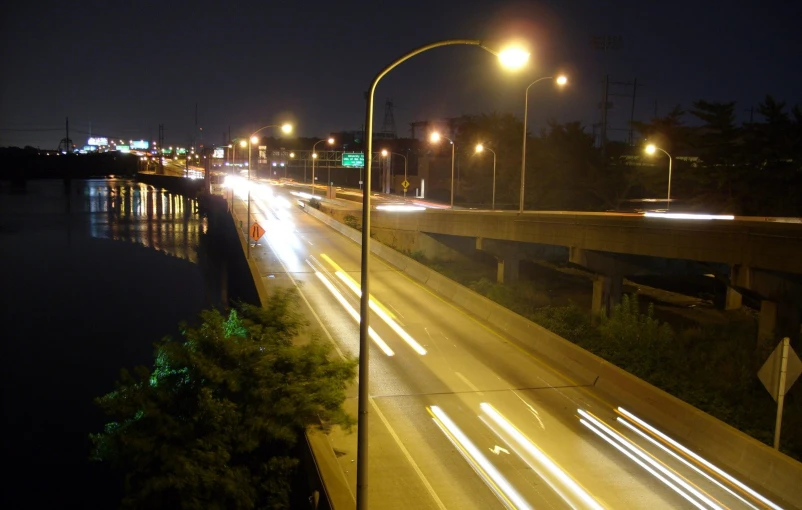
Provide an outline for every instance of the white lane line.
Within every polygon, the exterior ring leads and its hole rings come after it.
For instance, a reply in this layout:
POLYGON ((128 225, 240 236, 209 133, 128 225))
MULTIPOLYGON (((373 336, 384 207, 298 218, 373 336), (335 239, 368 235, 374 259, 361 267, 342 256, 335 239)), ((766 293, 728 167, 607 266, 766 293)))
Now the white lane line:
POLYGON ((369 400, 373 408, 394 439, 397 445, 411 465, 431 496, 434 501, 441 510, 447 510, 447 508, 440 499, 425 476, 388 421, 372 398, 369 399, 369 400))
POLYGON ((485 394, 484 393, 480 391, 478 387, 477 387, 468 380, 465 376, 458 372, 455 372, 455 373, 459 379, 463 381, 465 384, 479 395, 483 396, 485 394))

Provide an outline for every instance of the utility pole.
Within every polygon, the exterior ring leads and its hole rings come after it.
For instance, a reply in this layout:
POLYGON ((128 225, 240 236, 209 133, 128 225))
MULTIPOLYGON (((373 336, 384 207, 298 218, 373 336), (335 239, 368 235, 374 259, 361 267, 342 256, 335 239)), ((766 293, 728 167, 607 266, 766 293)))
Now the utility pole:
POLYGON ((603 158, 606 153, 607 136, 608 96, 609 77, 607 71, 607 58, 609 50, 620 49, 623 37, 619 36, 604 35, 602 36, 595 36, 591 38, 591 43, 594 48, 603 52, 603 63, 604 75, 602 99, 600 106, 601 112, 600 141, 600 146, 603 158))

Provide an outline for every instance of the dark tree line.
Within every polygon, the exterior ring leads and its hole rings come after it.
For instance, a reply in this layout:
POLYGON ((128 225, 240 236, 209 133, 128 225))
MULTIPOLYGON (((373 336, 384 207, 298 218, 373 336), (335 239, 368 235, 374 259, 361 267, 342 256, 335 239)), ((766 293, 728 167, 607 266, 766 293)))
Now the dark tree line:
MULTIPOLYGON (((653 143, 673 156, 672 207, 678 210, 743 215, 802 216, 802 110, 797 106, 789 108, 769 95, 755 110, 755 120, 738 125, 735 114, 736 102, 695 101, 688 111, 677 105, 668 114, 634 125, 643 141, 634 148, 619 142, 609 142, 604 158, 593 137, 579 122, 559 123, 551 120, 544 130, 528 138, 526 165, 526 209, 557 210, 626 210, 635 208, 631 200, 666 197, 668 159, 660 152, 653 156, 643 154, 646 143, 653 143)), ((522 122, 510 114, 483 114, 466 117, 456 137, 461 175, 458 204, 489 205, 493 163, 489 154, 474 154, 473 147, 482 142, 497 152, 497 186, 496 203, 510 208, 518 204, 521 168, 522 122)))

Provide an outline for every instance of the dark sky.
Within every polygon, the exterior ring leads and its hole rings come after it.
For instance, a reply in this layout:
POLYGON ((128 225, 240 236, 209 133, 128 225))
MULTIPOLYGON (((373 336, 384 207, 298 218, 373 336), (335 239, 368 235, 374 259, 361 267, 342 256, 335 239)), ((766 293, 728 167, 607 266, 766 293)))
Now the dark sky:
MULTIPOLYGON (((195 103, 206 143, 220 143, 229 125, 234 136, 243 135, 264 124, 293 119, 301 136, 321 136, 335 130, 360 129, 364 115, 363 93, 376 73, 396 57, 424 43, 447 38, 481 38, 497 46, 513 36, 530 42, 533 56, 529 68, 515 75, 500 68, 492 55, 472 47, 440 48, 414 58, 389 74, 377 88, 376 128, 382 125, 385 98, 393 98, 398 133, 409 135, 409 121, 494 111, 522 113, 523 87, 535 78, 565 69, 572 84, 562 92, 540 83, 530 94, 530 124, 536 130, 550 116, 562 121, 579 120, 588 125, 597 121, 605 65, 603 55, 589 43, 593 35, 622 36, 622 48, 609 52, 606 65, 613 82, 639 81, 636 118, 647 119, 655 109, 664 114, 670 106, 699 99, 737 101, 740 118, 748 119, 747 109, 769 93, 792 104, 802 103, 802 10, 797 2, 773 0, 756 1, 678 0, 660 2, 612 0, 490 1, 322 2, 318 1, 148 2, 62 2, 32 0, 6 3, 0 24, 0 145, 36 145, 54 149, 63 134, 59 131, 20 131, 35 129, 60 129, 69 115, 75 143, 82 146, 90 123, 94 134, 126 138, 156 138, 159 122, 164 124, 167 145, 187 144, 194 127, 195 103)), ((626 128, 631 98, 612 97, 611 128, 626 128)), ((611 87, 611 92, 629 94, 632 88, 611 87)), ((610 138, 624 137, 624 132, 610 132, 610 138)))

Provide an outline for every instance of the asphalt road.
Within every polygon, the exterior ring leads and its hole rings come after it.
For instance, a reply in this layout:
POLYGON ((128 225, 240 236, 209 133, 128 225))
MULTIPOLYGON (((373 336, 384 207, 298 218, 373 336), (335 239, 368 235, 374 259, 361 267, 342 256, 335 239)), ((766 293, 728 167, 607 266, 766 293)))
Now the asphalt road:
MULTIPOLYGON (((771 506, 712 472, 700 462, 675 451, 666 440, 616 410, 615 402, 604 402, 587 383, 553 369, 502 334, 374 257, 371 275, 371 294, 377 305, 370 319, 376 337, 371 347, 371 388, 369 496, 371 508, 648 508, 653 510, 679 508, 767 508, 771 506)), ((268 231, 251 252, 264 279, 271 285, 298 285, 324 338, 331 339, 343 355, 358 355, 358 298, 360 247, 304 212, 287 190, 259 183, 251 189, 251 216, 268 231)), ((355 491, 356 434, 335 433, 330 438, 351 491, 355 491)), ((235 209, 239 218, 246 218, 245 202, 238 199, 235 209)), ((355 388, 346 405, 356 415, 355 388)), ((247 182, 242 182, 234 193, 245 199, 247 182)))

